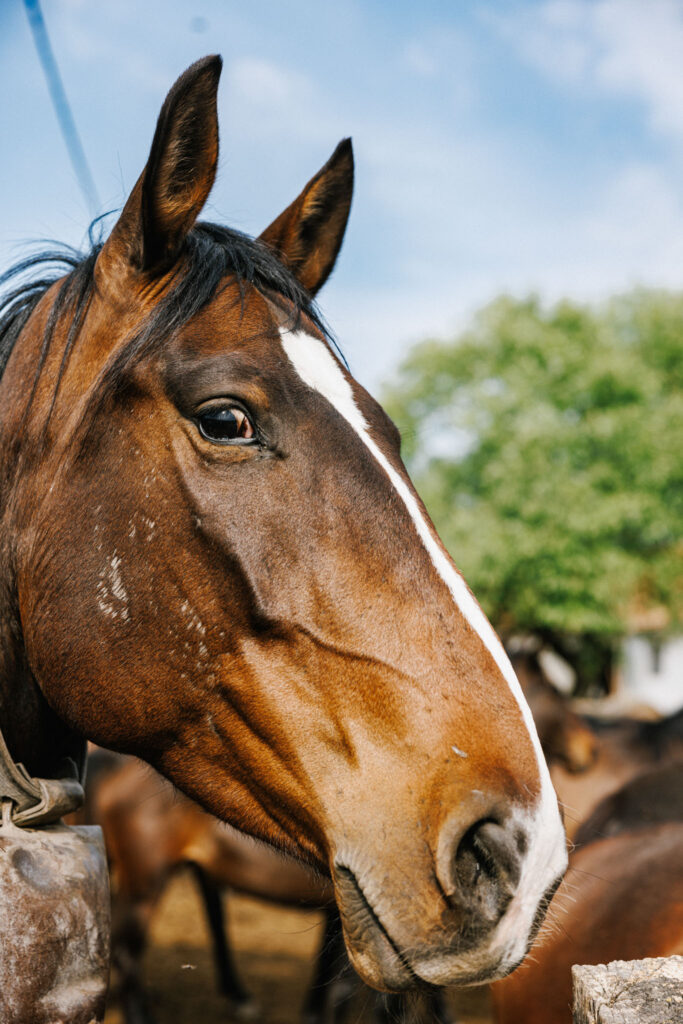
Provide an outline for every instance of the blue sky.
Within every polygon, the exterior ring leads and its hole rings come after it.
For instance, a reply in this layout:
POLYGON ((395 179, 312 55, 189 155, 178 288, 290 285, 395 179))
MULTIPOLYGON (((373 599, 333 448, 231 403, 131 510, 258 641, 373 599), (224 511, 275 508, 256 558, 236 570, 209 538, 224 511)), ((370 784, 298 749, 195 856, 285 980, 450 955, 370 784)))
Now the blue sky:
MULTIPOLYGON (((43 0, 44 15, 105 211, 120 207, 145 162, 160 104, 176 76, 196 57, 218 51, 226 59, 220 93, 221 163, 207 216, 256 234, 286 206, 344 136, 353 135, 357 165, 356 190, 348 234, 335 275, 319 298, 359 379, 375 389, 416 339, 458 331, 476 308, 502 291, 595 299, 638 283, 670 287, 683 286, 683 0, 592 0, 389 2, 230 0, 43 0)), ((20 0, 0 0, 0 263, 19 255, 22 241, 48 237, 79 244, 90 219, 66 156, 20 0)))

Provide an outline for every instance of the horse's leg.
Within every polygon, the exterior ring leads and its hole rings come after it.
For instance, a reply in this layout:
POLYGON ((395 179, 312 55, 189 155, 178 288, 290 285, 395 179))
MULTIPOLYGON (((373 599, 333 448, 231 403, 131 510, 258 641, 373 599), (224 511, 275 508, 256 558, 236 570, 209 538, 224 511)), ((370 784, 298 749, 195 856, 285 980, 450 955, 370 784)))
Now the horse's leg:
POLYGON ((377 1024, 457 1024, 447 1004, 444 989, 434 988, 425 993, 410 997, 399 993, 384 994, 377 997, 374 1016, 377 1024))
POLYGON ((430 991, 425 997, 429 1018, 437 1024, 458 1024, 448 1005, 446 997, 446 990, 442 988, 437 988, 430 991))
POLYGON ((344 1012, 357 987, 357 980, 346 955, 340 919, 336 906, 326 908, 325 914, 325 926, 322 941, 317 955, 314 977, 308 992, 302 1012, 303 1024, 338 1024, 343 1020, 344 1012))
POLYGON ((244 987, 238 975, 228 940, 225 915, 220 889, 210 879, 204 870, 197 864, 192 865, 199 886, 211 936, 215 967, 220 991, 229 1001, 236 1016, 244 1020, 256 1016, 258 1009, 253 999, 244 987))
POLYGON ((154 1024, 155 1019, 149 1007, 142 979, 142 960, 147 938, 147 931, 151 907, 138 901, 129 901, 119 896, 114 902, 112 928, 112 966, 118 974, 120 1001, 125 1024, 154 1024))
POLYGON ((407 1024, 409 1017, 407 999, 403 994, 397 993, 376 994, 373 1017, 376 1024, 407 1024))

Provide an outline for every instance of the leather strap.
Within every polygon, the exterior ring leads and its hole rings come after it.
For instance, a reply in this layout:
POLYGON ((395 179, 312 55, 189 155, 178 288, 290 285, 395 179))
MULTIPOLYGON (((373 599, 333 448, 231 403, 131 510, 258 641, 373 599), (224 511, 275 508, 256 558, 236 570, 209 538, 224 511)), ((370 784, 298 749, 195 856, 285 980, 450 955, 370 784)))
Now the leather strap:
POLYGON ((64 815, 77 809, 84 803, 84 794, 76 764, 70 758, 66 759, 66 769, 73 772, 73 776, 60 779, 45 779, 33 778, 22 764, 17 763, 12 759, 0 730, 0 799, 5 798, 13 801, 12 818, 13 825, 21 827, 33 827, 56 822, 64 815))

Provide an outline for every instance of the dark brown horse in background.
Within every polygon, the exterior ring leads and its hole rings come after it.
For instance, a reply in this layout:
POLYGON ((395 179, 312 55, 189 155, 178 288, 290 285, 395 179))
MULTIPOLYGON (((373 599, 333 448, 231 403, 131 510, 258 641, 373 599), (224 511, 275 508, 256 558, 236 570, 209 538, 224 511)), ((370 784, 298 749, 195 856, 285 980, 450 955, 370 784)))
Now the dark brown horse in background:
POLYGON ((683 763, 683 709, 674 714, 656 721, 642 721, 626 718, 608 721, 589 720, 593 733, 595 746, 593 761, 588 770, 578 775, 559 759, 552 766, 552 778, 564 810, 565 822, 569 838, 574 841, 577 831, 597 807, 600 802, 645 772, 677 763, 683 763))
POLYGON ((615 792, 604 798, 581 825, 574 836, 574 847, 578 848, 600 839, 616 836, 624 832, 666 822, 683 822, 683 760, 665 764, 636 776, 615 792))
POLYGON ((399 991, 419 984, 465 984, 504 976, 522 959, 567 862, 556 798, 527 706, 499 641, 440 542, 401 462, 397 430, 336 356, 311 299, 329 276, 341 245, 352 194, 352 153, 346 140, 298 197, 256 241, 217 225, 196 222, 214 181, 218 152, 216 99, 221 60, 212 56, 195 64, 179 79, 162 107, 147 164, 106 244, 67 262, 68 273, 20 283, 5 301, 0 329, 1 544, 0 549, 0 722, 11 753, 36 776, 58 777, 65 757, 80 757, 82 737, 146 760, 219 818, 318 867, 331 876, 351 962, 370 984, 399 991))
POLYGON ((570 700, 556 689, 546 677, 536 650, 520 651, 511 654, 511 660, 532 713, 544 755, 552 773, 556 768, 571 776, 582 775, 593 767, 599 755, 599 740, 593 728, 573 709, 570 700))

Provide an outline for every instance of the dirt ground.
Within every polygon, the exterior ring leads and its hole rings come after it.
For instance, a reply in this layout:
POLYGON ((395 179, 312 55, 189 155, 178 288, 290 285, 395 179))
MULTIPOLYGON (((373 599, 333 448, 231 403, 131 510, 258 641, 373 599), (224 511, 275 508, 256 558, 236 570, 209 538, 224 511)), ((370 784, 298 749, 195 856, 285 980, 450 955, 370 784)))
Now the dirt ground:
MULTIPOLYGON (((258 1002, 259 1010, 254 1024, 300 1024, 301 1007, 311 976, 315 952, 321 939, 323 917, 315 912, 282 909, 250 898, 226 895, 230 937, 242 978, 258 1002)), ((225 1002, 216 991, 208 935, 196 889, 190 874, 182 873, 176 877, 168 888, 154 920, 150 945, 144 964, 146 982, 158 1024, 208 1024, 232 1021, 225 1002)), ((490 1024, 486 990, 474 989, 450 997, 458 1024, 490 1024)), ((367 989, 355 996, 345 1024, 372 1024, 372 997, 367 989)), ((113 996, 105 1020, 107 1024, 124 1024, 113 996)))

